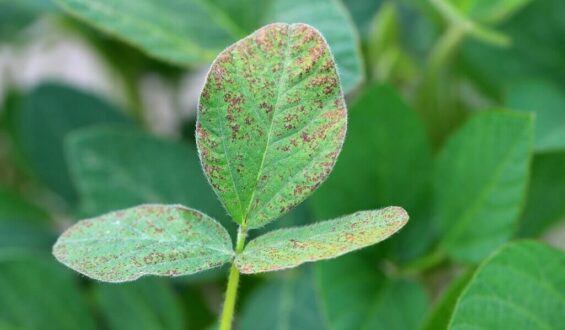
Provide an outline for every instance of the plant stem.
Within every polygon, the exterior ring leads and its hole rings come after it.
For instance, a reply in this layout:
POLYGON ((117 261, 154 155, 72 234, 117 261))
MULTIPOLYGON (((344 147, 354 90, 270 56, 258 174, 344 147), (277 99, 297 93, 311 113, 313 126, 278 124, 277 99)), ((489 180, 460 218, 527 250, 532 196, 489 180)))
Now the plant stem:
MULTIPOLYGON (((239 282, 240 273, 235 264, 232 264, 229 275, 224 304, 221 316, 220 325, 220 330, 231 330, 233 317, 237 295, 237 291, 239 282)), ((236 247, 235 251, 237 255, 242 252, 245 245, 245 240, 247 235, 247 231, 244 226, 240 226, 238 231, 236 247)))
POLYGON ((444 252, 438 249, 429 254, 422 257, 408 264, 401 268, 401 273, 407 274, 410 273, 421 273, 436 267, 444 262, 446 259, 444 252))

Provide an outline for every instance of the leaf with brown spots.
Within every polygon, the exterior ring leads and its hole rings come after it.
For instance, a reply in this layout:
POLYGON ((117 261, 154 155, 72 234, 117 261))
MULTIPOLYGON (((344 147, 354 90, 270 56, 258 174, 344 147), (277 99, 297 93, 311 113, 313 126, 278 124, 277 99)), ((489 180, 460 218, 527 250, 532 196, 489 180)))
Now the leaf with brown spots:
POLYGON ((234 254, 230 237, 225 229, 213 219, 197 211, 176 205, 166 205, 149 204, 110 213, 96 218, 80 221, 63 233, 53 248, 53 253, 58 260, 69 267, 91 278, 107 282, 122 282, 134 280, 144 275, 178 276, 190 274, 220 266, 232 260, 234 254))
POLYGON ((346 129, 347 112, 335 63, 327 43, 317 30, 305 24, 288 24, 279 23, 266 26, 228 48, 219 55, 211 67, 200 100, 197 125, 197 142, 203 168, 212 186, 235 221, 249 228, 257 228, 280 216, 301 202, 317 188, 329 174, 341 149, 346 129))
POLYGON ((333 220, 322 222, 307 226, 272 231, 250 242, 241 254, 237 255, 235 262, 241 273, 256 273, 280 270, 295 267, 304 263, 333 258, 361 248, 369 246, 384 240, 402 228, 408 222, 408 215, 404 209, 394 206, 378 210, 362 211, 333 220))

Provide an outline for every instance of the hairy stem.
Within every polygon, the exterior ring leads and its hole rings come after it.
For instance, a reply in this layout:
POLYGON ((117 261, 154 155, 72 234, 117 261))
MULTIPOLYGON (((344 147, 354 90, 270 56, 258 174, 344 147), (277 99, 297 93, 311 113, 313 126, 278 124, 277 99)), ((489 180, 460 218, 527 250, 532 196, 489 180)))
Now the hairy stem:
MULTIPOLYGON (((240 274, 235 264, 232 264, 229 275, 223 308, 220 321, 220 330, 231 330, 237 295, 237 291, 238 287, 240 274)), ((245 240, 247 235, 247 231, 244 226, 240 226, 238 231, 236 247, 236 255, 242 252, 245 244, 245 240)))

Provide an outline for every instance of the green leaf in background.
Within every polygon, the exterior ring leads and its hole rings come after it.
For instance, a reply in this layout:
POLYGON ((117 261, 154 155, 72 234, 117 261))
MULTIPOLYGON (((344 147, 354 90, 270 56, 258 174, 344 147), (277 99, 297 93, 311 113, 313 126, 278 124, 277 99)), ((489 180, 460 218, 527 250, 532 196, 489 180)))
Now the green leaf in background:
POLYGON ((12 125, 17 146, 30 169, 41 181, 72 204, 76 201, 77 196, 70 179, 64 156, 63 141, 67 134, 77 129, 103 123, 127 123, 128 119, 123 112, 98 97, 72 87, 54 83, 45 83, 35 88, 22 97, 19 105, 12 115, 12 125))
POLYGON ((423 123, 416 113, 409 108, 390 86, 376 84, 366 88, 358 99, 353 104, 348 115, 348 132, 343 150, 332 174, 311 198, 310 203, 317 218, 326 219, 340 216, 364 209, 374 209, 389 205, 400 205, 406 209, 411 217, 411 221, 399 235, 394 237, 393 241, 400 240, 405 243, 399 242, 397 248, 392 248, 391 252, 401 259, 409 259, 421 253, 429 244, 431 236, 431 226, 427 225, 428 214, 421 206, 431 180, 432 168, 432 154, 423 123))
POLYGON ((54 231, 49 226, 49 216, 42 209, 26 200, 18 194, 5 188, 0 187, 0 253, 9 253, 15 250, 48 250, 56 238, 54 231))
POLYGON ((364 70, 358 33, 346 9, 340 0, 310 0, 306 1, 296 0, 274 0, 264 23, 284 22, 287 23, 305 23, 310 25, 319 30, 327 41, 330 47, 336 63, 343 89, 348 92, 358 86, 364 79, 364 70))
POLYGON ((484 261, 459 299, 448 329, 512 329, 516 330, 557 329, 563 329, 563 315, 565 315, 565 253, 537 242, 529 241, 523 241, 509 244, 505 246, 484 261))
POLYGON ((107 284, 98 284, 95 288, 95 295, 97 303, 108 329, 113 330, 180 330, 187 329, 182 307, 168 281, 156 278, 144 278, 132 283, 127 283, 119 285, 107 284))
POLYGON ((545 80, 549 79, 560 87, 565 79, 565 61, 562 60, 565 53, 565 21, 562 14, 565 10, 565 2, 561 0, 544 0, 542 1, 533 1, 525 8, 519 11, 510 19, 497 28, 510 37, 513 43, 508 47, 502 48, 471 41, 465 43, 462 53, 464 60, 464 75, 471 78, 482 87, 482 91, 500 99, 509 86, 525 79, 538 79, 545 80))
POLYGON ((489 23, 493 24, 498 23, 510 17, 533 0, 450 0, 447 2, 453 2, 458 9, 468 17, 479 22, 489 23))
POLYGON ((203 167, 214 189, 235 221, 249 228, 261 227, 289 210, 305 199, 329 175, 339 153, 345 134, 347 112, 333 58, 323 37, 315 30, 304 24, 273 24, 265 27, 233 45, 220 54, 212 66, 200 99, 197 126, 197 143, 203 167))
POLYGON ((50 0, 20 0, 16 1, 10 0, 0 0, 0 40, 6 40, 11 41, 17 38, 21 32, 43 14, 49 13, 54 11, 55 7, 50 0))
POLYGON ((534 237, 543 233, 553 225, 565 218, 565 205, 564 201, 565 197, 565 152, 558 153, 547 153, 536 155, 533 160, 531 178, 525 207, 518 231, 518 236, 523 237, 534 237))
POLYGON ((369 33, 370 27, 374 18, 383 2, 383 0, 344 0, 343 2, 349 11, 352 18, 359 32, 362 39, 366 39, 369 33))
POLYGON ((220 266, 233 259, 232 243, 228 233, 221 225, 211 218, 197 211, 180 206, 168 205, 146 205, 110 213, 96 218, 80 221, 62 234, 53 249, 53 253, 60 262, 77 271, 92 278, 107 282, 122 282, 134 280, 144 275, 178 276, 191 274, 220 266))
POLYGON ((192 0, 183 1, 129 0, 122 1, 104 0, 57 0, 59 4, 70 13, 96 27, 140 48, 151 56, 169 62, 187 66, 191 66, 209 63, 222 49, 256 29, 262 24, 271 22, 308 23, 320 29, 327 39, 334 52, 345 91, 351 90, 363 80, 363 67, 357 33, 355 27, 343 5, 339 0, 314 0, 310 1, 278 0, 255 1, 215 0, 206 1, 192 0))
POLYGON ((524 200, 529 173, 533 134, 533 121, 530 115, 505 111, 488 111, 474 116, 449 139, 441 152, 437 163, 435 183, 435 210, 437 225, 442 237, 441 248, 446 254, 460 262, 476 263, 493 251, 511 237, 516 227, 524 200))
POLYGON ((0 311, 0 325, 2 329, 39 330, 55 330, 96 329, 94 321, 90 313, 86 302, 73 278, 59 266, 50 261, 36 257, 26 256, 15 256, 8 258, 1 258, 0 263, 0 311))
POLYGON ((450 283, 449 285, 438 299, 432 311, 429 313, 422 329, 425 330, 447 329, 454 309, 457 301, 462 292, 470 281, 474 273, 473 271, 467 271, 461 275, 450 283))
POLYGON ((303 263, 334 258, 347 253, 379 242, 384 240, 398 231, 408 222, 408 215, 405 210, 399 207, 389 207, 381 210, 361 211, 338 219, 320 222, 307 226, 284 229, 270 232, 248 243, 242 253, 237 255, 235 263, 242 273, 254 273, 272 271, 295 267, 303 263))
POLYGON ((230 43, 247 34, 222 8, 228 0, 206 1, 189 0, 185 1, 127 0, 123 1, 105 0, 58 0, 57 2, 68 12, 94 26, 140 48, 151 56, 170 62, 185 65, 203 64, 213 59, 216 53, 230 43))
POLYGON ((269 281, 258 288, 249 298, 243 310, 240 326, 241 330, 270 329, 308 329, 357 330, 386 329, 411 330, 419 327, 427 309, 428 299, 424 288, 416 282, 402 279, 396 280, 389 280, 381 273, 372 268, 364 261, 355 256, 348 256, 307 267, 298 272, 283 273, 283 277, 269 281))
POLYGON ((158 138, 136 128, 113 126, 106 126, 83 129, 71 134, 66 141, 66 153, 72 176, 80 195, 82 213, 91 216, 144 203, 179 204, 190 206, 218 219, 226 219, 225 213, 202 172, 197 152, 194 147, 158 138))
POLYGON ((508 108, 520 111, 531 112, 535 114, 535 151, 542 152, 565 150, 565 90, 561 87, 556 86, 549 82, 541 81, 526 81, 509 86, 506 96, 506 104, 508 108))

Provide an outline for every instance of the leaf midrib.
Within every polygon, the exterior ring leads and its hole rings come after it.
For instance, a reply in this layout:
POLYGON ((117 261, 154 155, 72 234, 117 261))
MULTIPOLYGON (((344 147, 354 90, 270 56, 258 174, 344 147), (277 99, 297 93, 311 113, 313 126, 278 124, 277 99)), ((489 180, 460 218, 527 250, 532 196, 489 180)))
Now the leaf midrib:
MULTIPOLYGON (((450 229, 443 242, 451 242, 468 226, 474 215, 488 197, 490 192, 494 190, 502 175, 505 169, 512 159, 513 159, 518 148, 524 141, 520 138, 516 139, 514 144, 504 158, 498 165, 490 178, 489 183, 483 187, 469 208, 467 208, 463 214, 459 217, 456 225, 450 229)), ((526 135, 523 131, 521 136, 526 135)))
POLYGON ((267 139, 257 174, 257 175, 253 189, 249 199, 248 206, 243 214, 242 225, 246 227, 248 220, 248 215, 250 211, 257 188, 259 182, 262 174, 265 161, 267 153, 269 149, 271 136, 272 134, 273 123, 275 119, 276 113, 279 108, 279 105, 281 94, 283 78, 286 74, 289 63, 289 58, 291 47, 291 40, 292 42, 291 33, 291 25, 286 25, 287 34, 286 47, 284 53, 284 63, 282 68, 281 73, 278 79, 277 96, 271 119, 269 124, 269 128, 267 134, 267 139))

